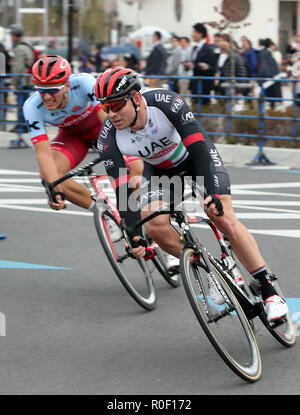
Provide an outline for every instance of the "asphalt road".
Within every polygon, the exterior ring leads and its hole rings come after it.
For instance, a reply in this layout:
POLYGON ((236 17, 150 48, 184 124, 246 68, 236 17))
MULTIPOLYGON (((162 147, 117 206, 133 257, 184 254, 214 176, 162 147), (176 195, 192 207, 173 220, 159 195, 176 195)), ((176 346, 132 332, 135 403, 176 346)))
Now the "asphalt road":
MULTIPOLYGON (((256 333, 263 361, 263 375, 259 382, 250 385, 238 378, 220 359, 202 332, 192 312, 182 287, 175 289, 171 288, 155 273, 155 279, 158 291, 158 306, 155 311, 145 312, 127 294, 114 274, 98 242, 92 219, 87 212, 69 206, 64 213, 51 211, 47 206, 45 194, 39 183, 34 152, 30 150, 0 150, 0 235, 7 235, 0 243, 0 394, 177 395, 253 395, 299 394, 300 374, 300 341, 292 349, 284 349, 263 327, 256 333)), ((295 321, 300 320, 299 248, 300 228, 300 172, 277 168, 256 169, 244 166, 229 166, 233 187, 233 198, 237 213, 242 221, 253 232, 264 257, 279 276, 282 288, 291 305, 295 321)), ((211 245, 212 241, 208 231, 200 229, 202 239, 211 245)))

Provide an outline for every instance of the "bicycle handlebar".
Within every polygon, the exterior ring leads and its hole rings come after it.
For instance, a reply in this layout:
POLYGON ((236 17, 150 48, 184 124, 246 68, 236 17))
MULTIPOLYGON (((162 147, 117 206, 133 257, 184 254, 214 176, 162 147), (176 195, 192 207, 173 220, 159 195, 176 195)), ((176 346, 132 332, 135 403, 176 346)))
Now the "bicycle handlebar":
POLYGON ((65 175, 58 179, 53 182, 49 182, 45 179, 42 179, 41 183, 45 188, 46 192, 51 203, 56 203, 56 197, 54 197, 58 194, 62 194, 61 195, 64 200, 63 193, 61 192, 56 192, 54 191, 54 187, 55 187, 64 181, 69 179, 75 176, 80 176, 84 175, 88 171, 95 165, 101 162, 101 158, 97 156, 97 158, 74 169, 69 172, 65 175))

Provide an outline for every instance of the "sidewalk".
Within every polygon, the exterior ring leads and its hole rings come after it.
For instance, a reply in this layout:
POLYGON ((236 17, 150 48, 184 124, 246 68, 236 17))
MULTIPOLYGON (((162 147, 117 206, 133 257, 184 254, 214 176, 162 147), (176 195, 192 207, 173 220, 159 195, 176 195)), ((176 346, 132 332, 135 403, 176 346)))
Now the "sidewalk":
MULTIPOLYGON (((225 163, 245 164, 251 162, 258 153, 258 147, 254 146, 223 144, 218 144, 217 142, 216 146, 222 157, 225 163)), ((277 167, 283 166, 286 168, 293 168, 300 169, 300 150, 298 149, 275 148, 271 147, 264 147, 264 153, 270 161, 276 163, 277 167)), ((13 133, 4 132, 0 132, 0 148, 8 148, 12 139, 14 140, 18 139, 18 135, 13 133)), ((23 134, 22 138, 31 148, 32 146, 28 134, 23 134)), ((47 131, 50 139, 54 138, 56 134, 56 129, 47 131)))

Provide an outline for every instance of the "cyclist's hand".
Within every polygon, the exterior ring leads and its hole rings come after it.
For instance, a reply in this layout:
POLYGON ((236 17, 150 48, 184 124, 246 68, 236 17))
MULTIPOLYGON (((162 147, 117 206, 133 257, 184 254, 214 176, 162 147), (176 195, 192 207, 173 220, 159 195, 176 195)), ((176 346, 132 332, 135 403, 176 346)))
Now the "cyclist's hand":
POLYGON ((208 195, 204 201, 204 204, 206 208, 206 214, 209 216, 223 216, 224 214, 224 212, 222 202, 220 198, 216 195, 208 195))
MULTIPOLYGON (((142 238, 138 236, 136 236, 133 238, 133 242, 135 243, 132 244, 133 248, 132 246, 133 253, 137 259, 139 259, 145 256, 146 251, 146 247, 142 245, 138 245, 140 240, 144 243, 145 240, 142 238)), ((127 245, 126 243, 125 246, 127 245)))
POLYGON ((61 210, 65 208, 66 206, 64 202, 64 198, 63 198, 62 194, 56 193, 55 197, 56 201, 56 203, 49 200, 48 201, 48 205, 54 210, 61 210))

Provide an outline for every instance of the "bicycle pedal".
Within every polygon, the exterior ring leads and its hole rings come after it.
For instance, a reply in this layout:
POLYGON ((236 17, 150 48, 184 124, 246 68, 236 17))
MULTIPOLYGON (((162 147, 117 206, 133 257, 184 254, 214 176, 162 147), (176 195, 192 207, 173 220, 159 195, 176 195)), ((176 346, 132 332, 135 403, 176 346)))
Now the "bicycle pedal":
POLYGON ((281 325, 287 322, 287 317, 285 316, 279 319, 274 322, 271 322, 269 323, 272 329, 275 329, 281 325))
POLYGON ((180 270, 179 265, 175 265, 171 267, 167 270, 168 277, 171 277, 180 273, 180 270))

